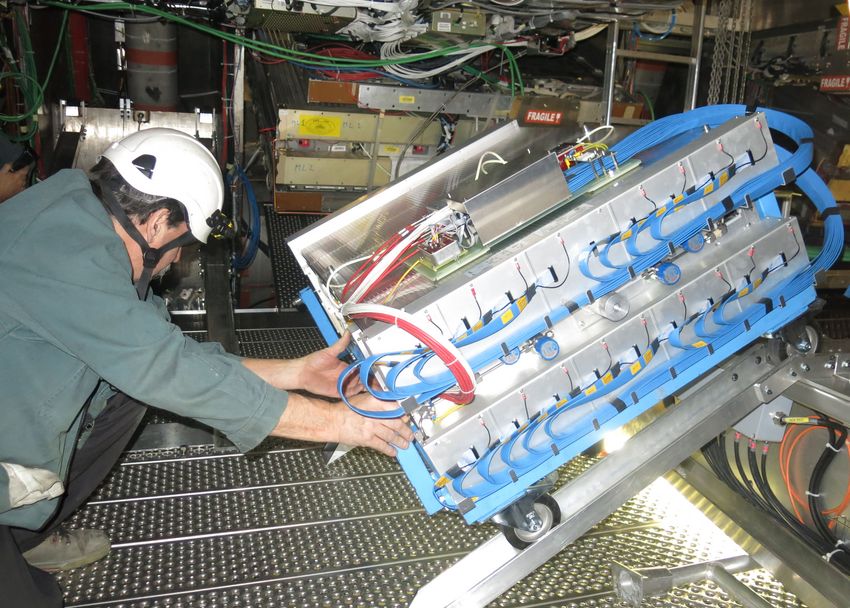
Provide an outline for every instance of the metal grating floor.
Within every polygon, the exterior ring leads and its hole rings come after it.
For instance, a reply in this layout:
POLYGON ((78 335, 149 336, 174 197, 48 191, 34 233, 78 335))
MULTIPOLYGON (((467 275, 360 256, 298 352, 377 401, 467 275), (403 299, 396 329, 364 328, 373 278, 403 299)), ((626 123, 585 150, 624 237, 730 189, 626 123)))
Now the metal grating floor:
POLYGON ((276 213, 272 205, 266 205, 267 228, 270 241, 269 245, 276 292, 279 308, 291 308, 301 289, 308 287, 308 281, 300 269, 286 242, 287 238, 323 217, 318 214, 284 214, 276 213))
MULTIPOLYGON (((490 525, 469 527, 454 513, 427 517, 395 460, 359 448, 328 467, 323 464, 320 446, 272 438, 248 455, 206 446, 128 452, 91 499, 72 519, 71 526, 106 528, 113 541, 113 551, 101 562, 58 575, 70 607, 177 608, 249 607, 253 608, 406 607, 423 585, 496 532, 490 525)), ((559 607, 581 608, 622 607, 612 592, 609 569, 613 560, 635 567, 677 565, 740 553, 734 543, 707 522, 695 522, 684 499, 663 481, 652 485, 491 605, 502 608, 559 607)), ((322 344, 314 328, 288 328, 271 330, 239 330, 242 349, 252 356, 299 356, 322 344)), ((709 583, 688 586, 644 604, 657 607, 730 608, 737 605, 709 583)), ((764 571, 754 571, 741 577, 777 607, 802 606, 764 571)), ((581 456, 561 468, 561 483, 583 472, 593 461, 581 456)))

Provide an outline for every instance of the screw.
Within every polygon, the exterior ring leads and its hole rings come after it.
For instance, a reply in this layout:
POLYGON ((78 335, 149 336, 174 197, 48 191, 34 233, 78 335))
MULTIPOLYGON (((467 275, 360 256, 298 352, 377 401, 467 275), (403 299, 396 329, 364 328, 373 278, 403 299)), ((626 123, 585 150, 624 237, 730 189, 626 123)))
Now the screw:
POLYGON ((797 372, 792 370, 790 373, 791 376, 793 377, 797 377, 797 372))
POLYGON ((847 368, 850 367, 850 360, 843 360, 841 363, 841 367, 843 368, 847 368))
POLYGON ((738 374, 734 373, 733 373, 731 377, 732 381, 737 381, 739 377, 738 374))
POLYGON ((773 393, 772 389, 765 387, 764 390, 765 394, 768 395, 772 395, 773 393))
POLYGON ((800 366, 801 370, 806 371, 810 371, 810 367, 806 362, 800 364, 800 366))
POLYGON ((762 361, 762 357, 760 356, 756 356, 755 358, 755 362, 757 365, 761 364, 762 361))

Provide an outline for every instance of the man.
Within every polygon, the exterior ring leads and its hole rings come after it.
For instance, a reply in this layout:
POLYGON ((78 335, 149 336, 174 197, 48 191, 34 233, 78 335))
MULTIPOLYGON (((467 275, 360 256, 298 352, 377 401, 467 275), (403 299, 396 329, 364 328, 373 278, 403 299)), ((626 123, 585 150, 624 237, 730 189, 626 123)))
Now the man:
MULTIPOLYGON (((395 446, 406 447, 413 434, 401 420, 373 420, 356 415, 338 401, 336 378, 344 365, 336 357, 345 349, 347 337, 331 347, 295 361, 242 359, 224 352, 220 346, 187 340, 170 322, 160 299, 148 296, 148 282, 180 257, 180 246, 227 230, 228 223, 221 213, 224 186, 214 157, 193 137, 168 129, 147 129, 131 135, 109 147, 89 176, 78 170, 63 171, 0 206, 0 407, 0 602, 5 608, 60 607, 63 599, 55 578, 24 560, 49 568, 76 567, 108 553, 108 540, 98 531, 65 531, 58 527, 91 494, 115 463, 149 404, 193 418, 220 430, 242 451, 250 450, 267 435, 368 446, 393 456, 395 446), (298 389, 337 400, 331 401, 284 391, 298 389)), ((362 407, 380 409, 381 403, 361 393, 351 399, 362 407)))
POLYGON ((32 153, 19 144, 11 142, 5 134, 0 133, 0 204, 26 189, 30 170, 35 159, 32 153))

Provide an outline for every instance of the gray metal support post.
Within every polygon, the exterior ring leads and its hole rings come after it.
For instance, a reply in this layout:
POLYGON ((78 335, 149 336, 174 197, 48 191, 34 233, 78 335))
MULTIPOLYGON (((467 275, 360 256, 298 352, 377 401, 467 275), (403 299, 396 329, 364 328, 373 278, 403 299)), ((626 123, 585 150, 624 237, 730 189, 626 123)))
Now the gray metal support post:
POLYGON ((688 66, 688 77, 685 96, 685 111, 694 109, 696 105, 702 53, 703 40, 706 11, 706 0, 695 0, 695 14, 692 29, 691 56, 693 60, 688 66))
POLYGON ((614 100, 615 76, 616 72, 619 31, 619 24, 616 20, 609 23, 607 31, 606 52, 602 103, 600 109, 601 111, 600 122, 610 126, 614 100))

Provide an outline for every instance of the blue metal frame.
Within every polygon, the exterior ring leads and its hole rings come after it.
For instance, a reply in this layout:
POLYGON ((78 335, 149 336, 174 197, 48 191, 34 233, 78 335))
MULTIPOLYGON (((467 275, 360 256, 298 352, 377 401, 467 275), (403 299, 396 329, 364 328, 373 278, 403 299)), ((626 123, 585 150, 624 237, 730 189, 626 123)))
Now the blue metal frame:
MULTIPOLYGON (((413 486, 426 511, 430 515, 447 507, 435 497, 433 489, 435 479, 424 463, 424 455, 420 454, 418 446, 414 443, 404 450, 397 449, 397 459, 403 470, 413 486)), ((323 338, 328 345, 332 344, 339 339, 339 335, 331 322, 314 291, 310 288, 305 288, 299 294, 307 309, 313 318, 323 338)), ((358 356, 360 350, 353 347, 358 356)))

